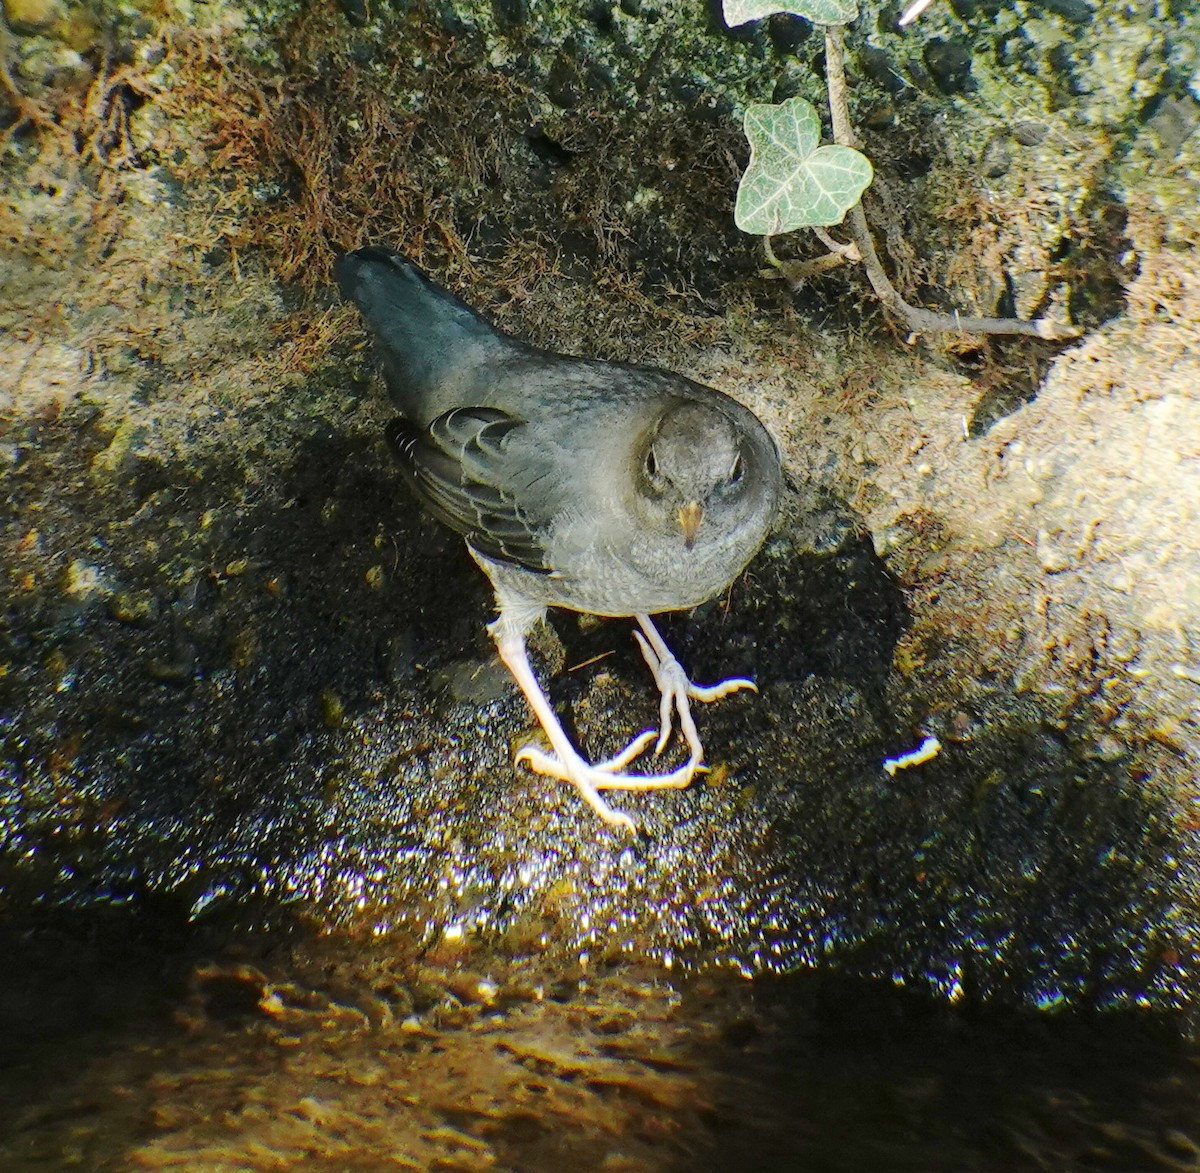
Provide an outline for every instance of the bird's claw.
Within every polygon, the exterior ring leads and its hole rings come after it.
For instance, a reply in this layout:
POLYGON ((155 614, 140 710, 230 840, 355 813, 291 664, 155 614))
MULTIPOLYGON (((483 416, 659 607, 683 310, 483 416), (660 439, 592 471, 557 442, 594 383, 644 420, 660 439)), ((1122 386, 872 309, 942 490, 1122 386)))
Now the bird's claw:
POLYGON ((703 756, 703 750, 690 706, 691 699, 706 703, 718 700, 742 689, 758 690, 754 682, 744 678, 731 678, 710 686, 703 686, 692 683, 677 660, 660 638, 652 641, 651 634, 658 635, 651 625, 646 634, 635 630, 633 634, 660 691, 660 727, 654 754, 661 754, 670 740, 676 712, 679 719, 679 726, 689 748, 689 763, 698 768, 703 756))
POLYGON ((697 774, 706 772, 708 768, 692 760, 664 775, 622 773, 621 766, 631 760, 630 748, 637 745, 639 754, 654 735, 652 730, 641 735, 618 757, 595 764, 589 764, 577 755, 564 761, 557 755, 532 744, 523 745, 514 756, 514 764, 525 764, 535 772, 572 782, 582 790, 628 790, 679 789, 686 788, 697 774))
POLYGON ((755 688, 751 681, 734 678, 706 688, 691 683, 646 614, 637 615, 641 633, 634 632, 660 690, 660 729, 640 732, 617 755, 595 764, 588 764, 570 742, 531 669, 522 633, 493 624, 492 630, 501 657, 520 686, 549 741, 549 750, 528 742, 517 751, 513 764, 524 764, 537 773, 572 783, 600 818, 611 826, 637 832, 633 819, 609 806, 601 792, 615 789, 639 791, 686 788, 698 773, 705 772, 702 747, 690 709, 690 700, 711 701, 743 688, 755 688), (654 742, 656 754, 662 752, 670 738, 676 712, 689 749, 688 762, 665 774, 626 773, 626 768, 654 742))
POLYGON ((642 754, 651 741, 655 739, 655 731, 651 729, 637 734, 620 753, 608 759, 594 764, 591 769, 614 774, 620 771, 642 754))
POLYGON ((589 764, 577 754, 564 758, 532 744, 523 745, 515 755, 514 764, 524 764, 537 773, 572 783, 598 815, 609 825, 636 832, 636 824, 629 816, 610 807, 599 792, 606 790, 647 790, 667 788, 686 788, 696 773, 705 769, 697 763, 690 762, 670 773, 662 775, 629 774, 622 772, 624 767, 641 753, 655 736, 654 730, 638 734, 620 754, 597 764, 589 764))

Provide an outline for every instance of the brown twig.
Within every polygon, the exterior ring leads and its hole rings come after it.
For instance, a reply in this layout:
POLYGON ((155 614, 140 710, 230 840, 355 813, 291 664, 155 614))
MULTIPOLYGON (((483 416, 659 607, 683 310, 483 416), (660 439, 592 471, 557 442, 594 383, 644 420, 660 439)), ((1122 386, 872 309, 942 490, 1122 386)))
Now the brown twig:
POLYGON ((841 245, 821 229, 815 228, 816 232, 829 249, 826 254, 804 261, 781 259, 774 253, 770 235, 763 237, 764 256, 772 268, 760 271, 761 276, 768 279, 785 279, 792 288, 797 288, 812 278, 848 262, 858 262, 862 259, 855 245, 841 245))
POLYGON ((35 99, 27 95, 19 88, 11 74, 7 60, 7 35, 0 32, 0 92, 6 95, 17 116, 0 135, 0 146, 8 142, 26 125, 31 125, 40 130, 51 132, 66 137, 66 132, 56 123, 50 110, 35 99))
MULTIPOLYGON (((1077 328, 1045 318, 1026 320, 1011 318, 976 317, 941 313, 914 306, 904 300, 887 277, 875 248, 861 201, 847 212, 846 221, 874 291, 886 308, 901 318, 913 333, 946 332, 1029 335, 1045 339, 1064 339, 1077 336, 1080 332, 1077 328)), ((853 147, 858 145, 851 125, 843 60, 843 31, 841 25, 826 26, 826 79, 834 138, 838 144, 853 147)), ((836 251, 840 253, 847 246, 840 246, 836 251)))

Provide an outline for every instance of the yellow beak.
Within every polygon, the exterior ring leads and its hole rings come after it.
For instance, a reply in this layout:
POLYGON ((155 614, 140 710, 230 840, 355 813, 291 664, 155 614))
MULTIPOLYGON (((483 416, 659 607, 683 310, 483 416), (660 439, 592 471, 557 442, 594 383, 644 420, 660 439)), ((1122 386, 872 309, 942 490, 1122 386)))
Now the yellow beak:
POLYGON ((705 512, 699 502, 693 500, 684 505, 677 514, 677 518, 684 535, 686 549, 692 549, 705 512))

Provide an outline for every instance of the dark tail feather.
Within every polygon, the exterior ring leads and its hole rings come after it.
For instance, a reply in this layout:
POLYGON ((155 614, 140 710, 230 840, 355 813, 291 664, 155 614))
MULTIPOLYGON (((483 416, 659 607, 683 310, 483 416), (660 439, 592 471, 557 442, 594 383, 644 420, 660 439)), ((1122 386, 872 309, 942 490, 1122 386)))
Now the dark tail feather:
POLYGON ((449 396, 488 361, 488 351, 499 351, 510 345, 504 337, 465 304, 430 281, 420 269, 398 253, 385 247, 369 246, 337 258, 334 274, 344 295, 357 305, 378 340, 388 387, 397 408, 414 421, 440 414, 442 396, 449 396))

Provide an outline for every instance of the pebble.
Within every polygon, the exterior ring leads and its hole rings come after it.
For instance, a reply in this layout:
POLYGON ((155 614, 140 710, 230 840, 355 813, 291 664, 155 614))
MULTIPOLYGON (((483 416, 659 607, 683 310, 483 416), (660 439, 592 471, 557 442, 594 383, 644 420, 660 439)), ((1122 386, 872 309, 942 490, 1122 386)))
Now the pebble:
POLYGON ((80 559, 76 559, 69 566, 64 577, 63 588, 65 593, 75 599, 89 600, 97 596, 107 596, 112 589, 103 570, 95 565, 87 563, 80 559))
POLYGON ((147 664, 148 675, 156 682, 177 685, 186 684, 191 678, 195 663, 194 647, 181 641, 172 645, 170 657, 152 657, 147 664))
POLYGON ((1039 562, 1045 572, 1050 573, 1055 573, 1065 570, 1071 565, 1071 561, 1067 553, 1054 543, 1045 531, 1039 531, 1037 536, 1036 551, 1039 562))
POLYGON ((157 600, 150 591, 120 590, 115 592, 108 601, 108 613, 115 621, 134 626, 139 626, 151 622, 157 615, 157 600))
POLYGON ((1080 25, 1092 23, 1094 15, 1093 8, 1083 0, 1033 0, 1031 8, 1039 8, 1059 16, 1071 23, 1080 25))
POLYGON ((1158 139, 1160 156, 1173 158, 1188 138, 1192 135, 1200 121, 1200 105, 1189 97, 1181 98, 1168 97, 1164 100, 1146 125, 1158 139))
POLYGON ((434 678, 435 686, 445 689, 455 701, 475 706, 487 705, 508 695, 514 685, 511 674, 495 656, 483 661, 473 660, 461 661, 448 665, 437 672, 434 678))
POLYGON ((408 629, 403 629, 382 640, 378 650, 379 666, 385 678, 395 684, 399 685, 410 679, 417 669, 417 643, 412 631, 408 629))
POLYGON ((1126 748, 1119 739, 1108 733, 1104 733, 1097 737, 1088 751, 1087 756, 1106 763, 1115 763, 1125 756, 1126 748))
POLYGON ((320 695, 322 722, 329 728, 338 728, 345 724, 346 718, 346 713, 343 701, 332 689, 324 689, 320 695))
POLYGON ((981 174, 986 178, 998 178, 1004 175, 1010 169, 1012 160, 1004 135, 998 133, 990 137, 982 152, 979 165, 981 174))
POLYGON ((1012 129, 1012 136, 1020 144, 1024 146, 1035 146, 1043 142, 1049 130, 1045 123, 1026 120, 1015 123, 1012 129))
POLYGON ((67 88, 86 83, 93 75, 92 68, 77 51, 65 45, 47 41, 34 43, 37 47, 18 56, 13 65, 14 70, 21 80, 34 87, 48 87, 67 88))
POLYGON ((970 53, 964 42, 954 38, 948 39, 934 38, 926 47, 923 55, 925 65, 938 88, 947 95, 965 92, 972 86, 970 53))
POLYGON ((3 0, 4 15, 9 26, 16 33, 26 35, 34 35, 48 31, 64 15, 57 0, 3 0))

